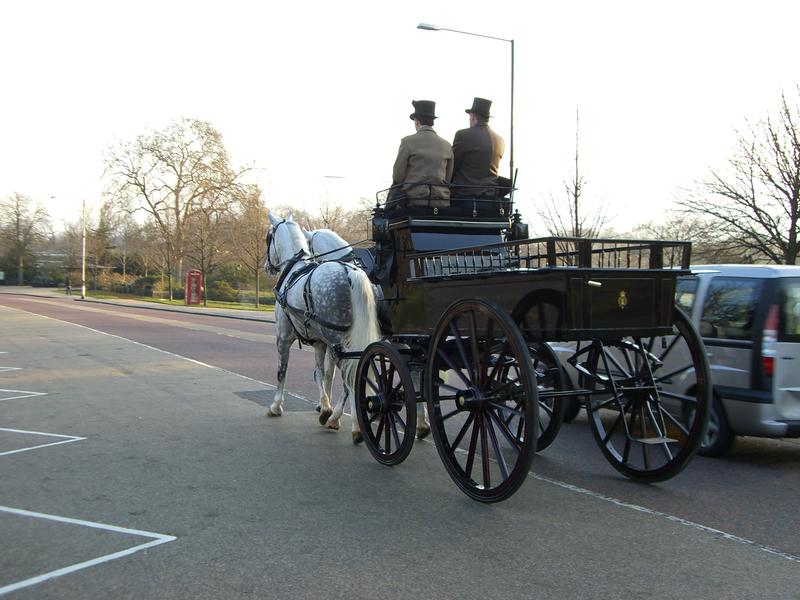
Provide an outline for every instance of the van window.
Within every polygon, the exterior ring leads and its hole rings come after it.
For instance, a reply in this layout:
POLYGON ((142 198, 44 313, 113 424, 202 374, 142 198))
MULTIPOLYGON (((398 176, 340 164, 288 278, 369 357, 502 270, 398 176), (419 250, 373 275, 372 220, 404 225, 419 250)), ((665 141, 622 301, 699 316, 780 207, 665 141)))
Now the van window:
POLYGON ((724 339, 745 340, 752 340, 753 317, 755 313, 756 303, 762 287, 762 280, 749 278, 733 277, 714 277, 709 284, 702 314, 700 330, 702 336, 724 339))
POLYGON ((691 315, 695 301, 698 284, 698 279, 693 275, 688 277, 678 277, 676 284, 675 301, 678 307, 684 311, 687 315, 691 315))
POLYGON ((800 279, 791 278, 781 279, 783 295, 782 296, 783 300, 781 324, 780 339, 787 341, 800 341, 800 279))

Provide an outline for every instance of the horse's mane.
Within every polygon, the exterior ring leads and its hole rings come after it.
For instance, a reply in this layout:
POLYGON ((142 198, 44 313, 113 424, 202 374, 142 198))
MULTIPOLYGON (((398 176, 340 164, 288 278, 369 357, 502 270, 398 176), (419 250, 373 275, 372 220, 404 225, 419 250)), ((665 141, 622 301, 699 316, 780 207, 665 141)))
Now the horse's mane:
POLYGON ((310 252, 307 240, 300 226, 293 219, 293 217, 290 213, 285 220, 286 224, 292 224, 296 226, 287 228, 290 234, 293 243, 298 245, 299 247, 307 252, 310 252))

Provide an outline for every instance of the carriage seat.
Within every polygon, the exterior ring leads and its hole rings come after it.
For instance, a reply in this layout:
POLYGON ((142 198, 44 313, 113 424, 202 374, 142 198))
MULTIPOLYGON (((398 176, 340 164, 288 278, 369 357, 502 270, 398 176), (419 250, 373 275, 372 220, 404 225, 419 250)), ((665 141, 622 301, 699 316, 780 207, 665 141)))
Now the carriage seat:
POLYGON ((451 184, 446 186, 429 184, 400 184, 378 193, 378 205, 383 204, 386 216, 391 219, 409 216, 426 216, 454 218, 481 219, 489 218, 494 219, 501 218, 506 219, 511 215, 512 207, 510 179, 499 178, 499 185, 485 186, 462 186, 451 184), (443 199, 444 192, 448 193, 449 199, 443 199))

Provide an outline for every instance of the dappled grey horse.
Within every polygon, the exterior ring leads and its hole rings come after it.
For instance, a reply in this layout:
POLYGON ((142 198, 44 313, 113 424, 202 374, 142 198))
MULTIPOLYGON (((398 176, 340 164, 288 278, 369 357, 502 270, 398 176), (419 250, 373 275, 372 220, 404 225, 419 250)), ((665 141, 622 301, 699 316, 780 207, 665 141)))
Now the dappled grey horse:
MULTIPOLYGON (((374 290, 366 274, 355 266, 337 262, 314 262, 302 230, 290 215, 283 220, 269 213, 271 225, 267 235, 267 255, 265 267, 271 274, 279 274, 275 288, 276 304, 277 347, 279 356, 278 383, 274 401, 267 411, 269 416, 280 416, 283 411, 285 379, 291 345, 296 339, 314 347, 320 392, 320 424, 337 430, 347 397, 345 393, 333 408, 328 393, 322 386, 325 368, 325 359, 328 348, 348 352, 361 352, 370 343, 381 339, 374 290)), ((332 363, 341 369, 346 393, 354 388, 357 361, 352 359, 340 360, 334 351, 332 363)), ((360 430, 354 413, 352 420, 353 441, 357 443, 361 441, 360 430)))
MULTIPOLYGON (((319 229, 311 231, 302 229, 307 241, 314 260, 319 261, 342 261, 355 264, 355 255, 351 246, 341 236, 329 229, 319 229)), ((329 351, 326 357, 325 367, 322 376, 322 385, 328 395, 330 394, 331 385, 336 369, 333 353, 329 351)), ((430 432, 430 423, 427 410, 427 405, 423 403, 423 414, 422 419, 417 419, 416 436, 421 439, 427 436, 430 432)), ((375 295, 379 302, 382 298, 382 292, 378 286, 374 286, 375 295)), ((345 390, 346 396, 350 396, 350 390, 345 390)))

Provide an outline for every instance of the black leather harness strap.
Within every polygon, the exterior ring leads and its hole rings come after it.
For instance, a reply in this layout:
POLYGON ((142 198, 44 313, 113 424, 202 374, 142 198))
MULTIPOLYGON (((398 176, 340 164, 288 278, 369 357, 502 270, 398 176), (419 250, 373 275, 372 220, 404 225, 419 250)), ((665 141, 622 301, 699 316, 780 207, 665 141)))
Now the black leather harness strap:
MULTIPOLYGON (((313 321, 323 327, 333 330, 343 332, 350 329, 350 325, 346 326, 328 322, 320 317, 315 313, 311 281, 314 271, 323 263, 308 263, 300 268, 292 271, 292 267, 308 255, 302 250, 287 262, 274 288, 276 300, 279 304, 290 316, 289 321, 298 339, 302 344, 313 345, 308 335, 308 322, 313 321), (303 289, 304 309, 292 307, 288 302, 287 296, 289 291, 307 274, 303 289), (301 333, 296 325, 292 315, 296 317, 302 317, 305 336, 301 333)), ((340 263, 345 270, 353 267, 341 261, 327 261, 340 263)))

